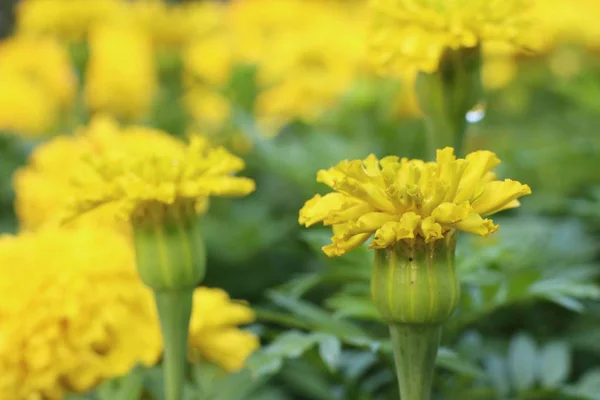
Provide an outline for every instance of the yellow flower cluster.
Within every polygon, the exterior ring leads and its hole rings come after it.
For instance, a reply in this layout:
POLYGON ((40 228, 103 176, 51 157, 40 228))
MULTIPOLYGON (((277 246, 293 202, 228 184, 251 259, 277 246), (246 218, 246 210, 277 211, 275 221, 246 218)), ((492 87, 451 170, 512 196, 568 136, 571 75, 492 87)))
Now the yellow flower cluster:
POLYGON ((498 181, 492 169, 501 162, 494 153, 487 151, 477 151, 470 154, 464 159, 456 159, 452 147, 437 151, 437 162, 402 159, 392 155, 379 160, 372 154, 364 160, 343 161, 333 168, 319 171, 316 179, 336 191, 323 196, 317 194, 303 206, 300 212, 299 222, 307 226, 320 222, 333 226, 332 244, 322 248, 328 256, 340 256, 364 243, 374 234, 370 247, 378 249, 389 247, 400 241, 411 241, 418 237, 430 242, 441 239, 450 231, 459 230, 485 236, 499 229, 491 220, 482 217, 519 206, 518 198, 532 192, 528 186, 512 180, 498 181))
POLYGON ((155 69, 154 55, 150 38, 142 31, 135 28, 123 25, 110 24, 96 27, 90 34, 89 41, 89 50, 90 54, 86 73, 85 96, 89 108, 94 111, 109 112, 113 115, 128 119, 138 119, 147 114, 150 109, 157 85, 157 73, 155 69))
POLYGON ((80 41, 85 39, 90 32, 100 25, 116 23, 139 29, 143 31, 151 38, 153 43, 160 46, 180 46, 210 29, 213 14, 209 11, 215 7, 219 7, 217 3, 191 2, 187 4, 174 5, 158 0, 137 0, 133 1, 119 0, 95 0, 91 1, 63 0, 24 0, 19 3, 17 10, 17 28, 19 32, 30 34, 38 34, 54 36, 69 41, 80 41))
MULTIPOLYGON (((126 374, 138 364, 153 365, 159 360, 163 348, 152 293, 141 283, 135 268, 133 251, 122 235, 96 227, 80 227, 68 230, 45 230, 0 238, 0 289, 4 295, 0 307, 0 398, 14 400, 46 399, 61 400, 68 392, 84 392, 106 379, 126 374)), ((243 304, 232 302, 227 294, 220 289, 200 288, 194 292, 194 311, 190 325, 189 357, 193 360, 201 359, 213 362, 228 371, 239 370, 250 353, 258 347, 258 339, 250 333, 239 330, 236 325, 254 322, 254 312, 243 304)))
POLYGON ((49 38, 43 38, 21 37, 17 36, 0 42, 0 111, 0 130, 18 132, 32 136, 38 136, 51 129, 56 122, 56 117, 71 104, 75 96, 77 80, 74 72, 71 67, 67 52, 61 45, 49 38))
MULTIPOLYGON (((344 2, 309 0, 235 0, 221 10, 221 23, 208 35, 198 38, 185 50, 184 57, 186 81, 191 82, 186 104, 191 113, 199 124, 219 125, 229 118, 231 113, 230 106, 221 93, 236 65, 254 65, 257 69, 257 83, 260 91, 256 100, 254 112, 264 133, 268 136, 277 133, 281 127, 292 120, 312 121, 334 105, 348 90, 356 79, 372 77, 366 54, 367 21, 364 2, 344 2)), ((412 80, 412 76, 406 75, 403 79, 412 80)))
POLYGON ((538 47, 541 33, 534 36, 534 29, 531 11, 533 0, 370 0, 372 12, 372 32, 370 40, 372 56, 376 65, 391 73, 399 73, 406 69, 414 69, 426 72, 436 71, 443 53, 448 49, 473 48, 484 42, 495 42, 506 43, 519 47, 538 47))
POLYGON ((276 130, 291 119, 312 120, 337 101, 347 91, 353 80, 365 73, 367 65, 365 53, 366 35, 366 19, 359 6, 328 1, 308 0, 289 0, 285 1, 271 0, 235 1, 231 8, 232 30, 235 42, 235 50, 240 52, 239 56, 242 61, 258 64, 258 81, 263 90, 258 97, 255 111, 258 118, 268 130, 276 130))

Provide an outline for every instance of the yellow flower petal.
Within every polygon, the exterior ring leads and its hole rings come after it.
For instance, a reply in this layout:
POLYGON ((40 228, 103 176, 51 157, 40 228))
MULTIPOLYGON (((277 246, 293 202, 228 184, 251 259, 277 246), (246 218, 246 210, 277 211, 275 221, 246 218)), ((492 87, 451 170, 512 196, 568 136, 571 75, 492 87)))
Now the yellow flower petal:
POLYGON ((300 211, 299 216, 299 223, 308 227, 316 223, 324 220, 331 213, 336 210, 341 210, 345 202, 345 197, 338 193, 330 193, 324 196, 317 194, 312 199, 308 200, 300 211))
POLYGON ((472 202, 474 211, 482 215, 489 215, 508 208, 513 208, 519 204, 512 203, 518 198, 525 195, 531 194, 531 190, 528 185, 524 185, 519 182, 508 179, 503 181, 495 181, 489 182, 484 185, 482 194, 472 202))

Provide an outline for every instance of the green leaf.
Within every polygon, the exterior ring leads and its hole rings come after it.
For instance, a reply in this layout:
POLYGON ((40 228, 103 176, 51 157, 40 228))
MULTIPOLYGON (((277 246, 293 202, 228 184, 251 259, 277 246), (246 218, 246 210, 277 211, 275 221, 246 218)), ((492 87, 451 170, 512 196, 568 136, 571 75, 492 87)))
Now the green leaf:
POLYGON ((477 366, 469 361, 463 358, 457 353, 447 348, 439 348, 436 364, 441 367, 445 368, 458 374, 459 375, 477 378, 485 377, 485 373, 477 366))
POLYGON ((539 377, 543 387, 548 388, 555 388, 559 386, 568 378, 570 371, 571 363, 570 354, 570 350, 567 343, 562 341, 557 341, 555 342, 551 342, 546 345, 540 350, 539 361, 539 377))
POLYGON ((269 345, 251 355, 247 362, 248 367, 254 377, 273 374, 279 371, 283 364, 284 358, 297 358, 317 343, 318 337, 312 334, 306 334, 299 331, 292 330, 286 332, 279 336, 269 345))
POLYGON ((500 397, 504 398, 509 394, 511 389, 509 381, 507 364, 503 358, 497 355, 491 354, 485 360, 485 365, 487 373, 492 385, 500 397))
POLYGON ((515 388, 519 391, 525 391, 533 386, 536 373, 536 362, 537 356, 536 343, 529 335, 523 334, 514 336, 509 345, 508 358, 508 363, 510 376, 515 388))
POLYGON ((587 372, 577 383, 577 384, 571 387, 569 391, 575 395, 584 396, 587 398, 595 400, 600 400, 600 368, 596 368, 587 372))
POLYGON ((328 367, 330 371, 335 372, 338 368, 340 363, 340 359, 342 350, 342 345, 340 340, 336 337, 332 335, 321 335, 319 341, 319 352, 320 356, 325 363, 328 367))

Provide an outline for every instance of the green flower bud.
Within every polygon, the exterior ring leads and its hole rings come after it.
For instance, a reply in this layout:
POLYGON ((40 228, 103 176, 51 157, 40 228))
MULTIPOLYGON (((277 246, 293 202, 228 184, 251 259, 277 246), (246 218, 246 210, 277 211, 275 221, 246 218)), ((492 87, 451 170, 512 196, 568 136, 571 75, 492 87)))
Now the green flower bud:
POLYGON ((455 273, 454 262, 454 257, 457 233, 453 232, 448 234, 442 239, 427 243, 421 238, 414 239, 409 242, 401 241, 393 248, 376 250, 374 265, 372 271, 371 291, 374 303, 379 313, 388 324, 423 324, 434 325, 443 323, 452 313, 456 307, 459 299, 459 284, 455 273))
POLYGON ((200 228, 193 210, 193 203, 166 205, 157 202, 140 210, 132 217, 133 235, 138 272, 143 282, 155 291, 173 291, 187 289, 192 289, 201 282, 205 275, 205 251, 200 228))

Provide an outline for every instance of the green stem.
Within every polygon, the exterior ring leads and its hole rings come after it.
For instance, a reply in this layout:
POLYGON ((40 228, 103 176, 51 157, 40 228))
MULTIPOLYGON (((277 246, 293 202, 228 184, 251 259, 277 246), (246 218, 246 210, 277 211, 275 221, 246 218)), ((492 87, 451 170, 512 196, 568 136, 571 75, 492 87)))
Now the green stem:
POLYGON ((400 389, 400 400, 430 400, 435 362, 440 342, 441 332, 441 325, 411 324, 390 324, 390 330, 397 373, 400 389))
POLYGON ((179 291, 154 291, 163 336, 164 346, 164 352, 163 367, 165 383, 165 400, 182 400, 185 377, 188 331, 192 308, 192 300, 193 290, 183 290, 179 291))

